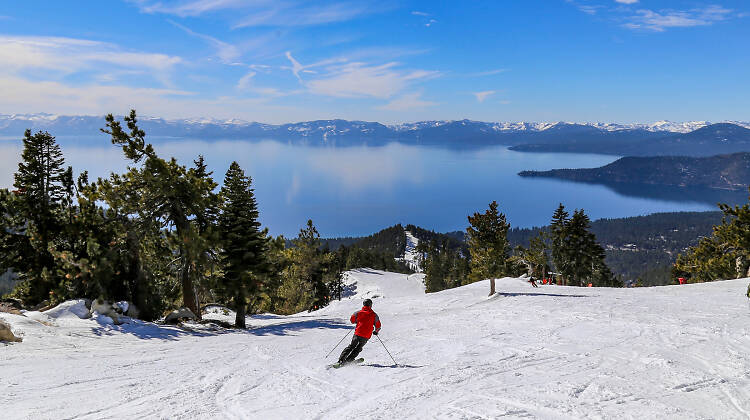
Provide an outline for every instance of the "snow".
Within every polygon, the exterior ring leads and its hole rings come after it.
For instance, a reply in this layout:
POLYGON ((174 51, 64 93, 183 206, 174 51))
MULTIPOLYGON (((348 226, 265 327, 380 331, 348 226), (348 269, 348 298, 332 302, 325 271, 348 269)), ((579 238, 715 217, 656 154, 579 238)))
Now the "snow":
POLYGON ((396 260, 404 262, 413 270, 417 272, 422 272, 421 265, 423 258, 422 253, 416 251, 419 244, 419 239, 413 235, 409 230, 405 231, 406 239, 406 243, 404 255, 396 260))
POLYGON ((24 316, 0 313, 24 337, 24 342, 0 347, 0 401, 4 419, 89 418, 226 418, 267 419, 308 418, 451 418, 527 418, 560 419, 613 418, 746 419, 750 414, 750 304, 744 295, 749 279, 690 285, 631 289, 580 288, 556 286, 533 288, 522 279, 498 279, 499 294, 487 298, 488 281, 432 294, 423 294, 422 274, 406 275, 363 269, 347 272, 347 297, 315 312, 286 316, 266 314, 248 318, 249 331, 163 326, 137 321, 119 326, 99 324, 90 319, 68 319, 65 323, 46 325, 24 316), (349 338, 327 360, 323 357, 351 330, 348 319, 366 297, 374 298, 373 308, 384 322, 380 338, 399 364, 395 366, 376 336, 362 351, 363 365, 327 370, 349 338))
POLYGON ((74 319, 85 319, 90 317, 89 310, 86 306, 86 300, 80 299, 78 300, 72 300, 64 302, 57 306, 42 313, 46 316, 53 319, 63 319, 67 318, 74 319))

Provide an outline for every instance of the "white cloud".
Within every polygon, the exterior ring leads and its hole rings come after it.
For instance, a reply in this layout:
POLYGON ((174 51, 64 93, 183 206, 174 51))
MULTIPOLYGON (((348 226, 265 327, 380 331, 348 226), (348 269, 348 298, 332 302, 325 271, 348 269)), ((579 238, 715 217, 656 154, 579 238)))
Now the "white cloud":
POLYGON ((288 4, 279 1, 275 6, 258 11, 239 20, 232 28, 237 28, 257 26, 306 26, 326 24, 347 21, 371 12, 371 8, 367 4, 355 3, 335 3, 326 5, 312 4, 314 5, 288 4))
POLYGON ((639 2, 639 0, 615 0, 616 3, 625 4, 634 4, 639 2))
POLYGON ((252 71, 240 78, 237 84, 237 88, 241 90, 245 90, 249 88, 252 80, 253 78, 256 74, 256 72, 252 71))
POLYGON ((10 36, 0 36, 0 60, 3 64, 0 72, 15 74, 27 70, 50 70, 57 76, 71 74, 82 71, 93 71, 100 73, 116 74, 115 69, 142 70, 153 75, 163 83, 168 85, 167 74, 176 66, 184 61, 179 57, 161 54, 126 51, 112 44, 102 42, 80 39, 56 37, 10 36))
POLYGON ((703 26, 707 26, 728 19, 734 11, 721 6, 713 5, 700 9, 693 9, 685 11, 671 10, 662 10, 658 12, 646 9, 641 9, 636 11, 636 15, 631 17, 629 22, 623 25, 631 29, 643 29, 662 32, 669 28, 673 28, 703 26))
POLYGON ((421 93, 416 92, 412 93, 408 93, 394 99, 387 104, 376 108, 379 109, 393 111, 403 111, 408 110, 421 109, 432 106, 437 105, 437 102, 426 101, 421 98, 421 93))
POLYGON ((429 22, 426 23, 425 26, 428 27, 432 26, 434 23, 437 23, 437 20, 433 19, 430 19, 429 22))
POLYGON ((417 70, 405 71, 396 69, 397 63, 388 63, 381 65, 373 66, 362 63, 354 62, 330 68, 327 76, 309 81, 305 85, 311 93, 328 96, 339 97, 360 97, 389 98, 401 92, 409 83, 437 77, 440 73, 435 71, 417 70))
POLYGON ((231 12, 230 21, 234 21, 233 28, 237 28, 257 26, 304 26, 326 24, 351 20, 360 16, 378 11, 383 6, 373 2, 357 1, 350 1, 330 2, 326 4, 312 0, 190 0, 174 1, 169 3, 155 0, 131 0, 145 13, 157 13, 170 14, 182 17, 194 17, 209 13, 231 12))
POLYGON ((206 41, 216 49, 216 55, 224 64, 235 64, 238 59, 240 58, 241 54, 240 50, 236 46, 207 35, 196 32, 185 26, 168 19, 169 23, 182 30, 190 35, 206 41))
POLYGON ((469 77, 481 77, 499 74, 509 71, 509 69, 499 68, 501 69, 495 69, 487 71, 480 72, 468 74, 469 77))
POLYGON ((481 103, 485 101, 486 98, 496 93, 497 92, 493 90, 489 90, 487 91, 475 92, 471 93, 476 97, 477 101, 481 103))
POLYGON ((0 78, 0 113, 32 113, 45 112, 64 115, 102 115, 108 112, 124 114, 134 107, 140 115, 158 116, 164 118, 187 118, 211 116, 217 118, 235 118, 276 123, 287 123, 291 114, 303 119, 321 119, 327 117, 326 111, 276 105, 269 103, 269 98, 283 94, 273 89, 251 87, 251 91, 263 95, 256 97, 222 96, 214 97, 202 97, 194 92, 172 89, 141 88, 119 85, 99 85, 94 83, 82 86, 53 81, 38 82, 11 76, 0 78))
POLYGON ((431 16, 430 14, 425 12, 419 11, 412 11, 411 14, 417 16, 421 16, 426 17, 431 16))
POLYGON ((132 0, 132 2, 139 6, 141 11, 147 13, 160 13, 177 15, 181 17, 198 16, 210 12, 229 9, 244 9, 253 6, 260 6, 272 3, 271 1, 225 0, 189 0, 175 1, 165 4, 161 1, 143 0, 132 0))
POLYGON ((291 70, 294 75, 301 83, 303 82, 299 74, 302 73, 315 74, 316 72, 309 69, 313 68, 346 61, 346 59, 340 58, 328 59, 316 62, 311 64, 305 65, 300 64, 296 59, 292 56, 290 51, 286 51, 285 55, 290 62, 291 63, 291 67, 282 66, 282 68, 287 70, 291 70))

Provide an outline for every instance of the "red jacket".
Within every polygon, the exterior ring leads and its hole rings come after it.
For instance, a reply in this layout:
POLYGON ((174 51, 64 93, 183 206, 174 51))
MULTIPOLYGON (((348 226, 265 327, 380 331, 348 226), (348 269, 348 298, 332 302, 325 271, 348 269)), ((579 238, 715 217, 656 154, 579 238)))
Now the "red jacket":
POLYGON ((377 314, 369 307, 363 305, 362 309, 352 314, 350 319, 351 323, 356 324, 355 335, 368 339, 371 338, 373 330, 378 331, 381 329, 381 323, 377 314))

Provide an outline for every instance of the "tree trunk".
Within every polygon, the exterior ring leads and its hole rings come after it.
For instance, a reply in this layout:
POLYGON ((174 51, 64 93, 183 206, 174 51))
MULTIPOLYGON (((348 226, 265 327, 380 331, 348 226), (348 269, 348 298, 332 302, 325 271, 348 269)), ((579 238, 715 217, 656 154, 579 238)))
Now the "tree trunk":
POLYGON ((189 222, 185 219, 180 219, 175 222, 176 232, 180 242, 180 256, 182 260, 181 265, 180 278, 183 294, 183 306, 191 310, 199 321, 202 317, 198 305, 192 280, 189 273, 190 262, 188 257, 188 253, 184 244, 185 236, 188 232, 189 228, 189 222))
POLYGON ((235 298, 235 308, 236 312, 235 327, 238 328, 242 328, 242 329, 246 328, 246 305, 244 297, 239 293, 235 298))
POLYGON ((490 291, 489 296, 491 296, 495 294, 496 287, 495 286, 495 279, 493 278, 491 279, 490 280, 490 291))
POLYGON ((127 245, 130 262, 128 270, 131 277, 130 284, 130 297, 131 301, 140 312, 140 318, 151 321, 155 318, 153 311, 146 302, 146 293, 147 289, 145 271, 144 273, 140 252, 140 240, 135 230, 132 226, 128 228, 127 239, 127 245))
MULTIPOLYGON (((182 266, 180 274, 181 280, 181 284, 183 291, 183 305, 192 311, 199 320, 201 319, 201 314, 197 304, 197 301, 192 281, 189 275, 189 263, 185 257, 185 261, 182 262, 182 266)), ((185 250, 181 251, 184 257, 184 251, 185 250)))

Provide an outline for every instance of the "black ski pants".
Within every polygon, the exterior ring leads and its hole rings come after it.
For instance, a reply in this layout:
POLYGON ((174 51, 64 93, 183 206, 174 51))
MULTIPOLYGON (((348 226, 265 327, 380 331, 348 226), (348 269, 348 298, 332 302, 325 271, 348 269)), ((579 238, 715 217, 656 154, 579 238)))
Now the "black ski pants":
POLYGON ((365 344, 367 343, 368 339, 355 334, 350 344, 344 349, 339 358, 339 363, 345 363, 353 361, 361 351, 365 344))

